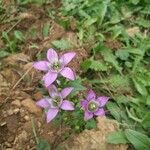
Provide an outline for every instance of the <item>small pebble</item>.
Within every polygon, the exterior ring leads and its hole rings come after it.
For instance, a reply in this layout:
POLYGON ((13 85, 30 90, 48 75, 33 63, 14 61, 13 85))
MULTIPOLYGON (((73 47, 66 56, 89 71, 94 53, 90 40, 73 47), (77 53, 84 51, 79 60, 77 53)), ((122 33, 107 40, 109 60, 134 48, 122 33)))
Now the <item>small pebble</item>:
POLYGON ((21 109, 17 108, 12 111, 16 114, 20 111, 20 110, 21 109))
POLYGON ((12 115, 13 114, 13 110, 11 109, 7 111, 8 116, 9 115, 12 115))
POLYGON ((19 108, 21 107, 21 103, 20 100, 16 100, 11 103, 11 104, 19 108))
POLYGON ((11 144, 7 142, 5 142, 5 144, 8 148, 11 147, 11 144))
POLYGON ((29 116, 26 115, 25 117, 24 115, 24 119, 27 121, 29 121, 30 120, 29 116))

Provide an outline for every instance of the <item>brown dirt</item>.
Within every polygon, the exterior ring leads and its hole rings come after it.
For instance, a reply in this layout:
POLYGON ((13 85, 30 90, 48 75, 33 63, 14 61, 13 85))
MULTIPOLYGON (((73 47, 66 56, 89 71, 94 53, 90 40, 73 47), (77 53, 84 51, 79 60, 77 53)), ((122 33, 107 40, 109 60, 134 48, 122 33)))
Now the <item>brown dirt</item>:
MULTIPOLYGON (((32 127, 31 118, 34 118, 37 133, 39 138, 44 138, 55 147, 63 140, 63 134, 69 130, 69 129, 65 127, 59 126, 53 125, 52 123, 48 124, 45 121, 45 115, 41 111, 41 109, 36 106, 35 101, 39 100, 43 95, 36 88, 38 85, 41 78, 42 74, 32 68, 32 64, 35 59, 35 54, 42 52, 46 53, 47 49, 52 47, 51 41, 62 38, 67 38, 71 40, 76 39, 73 41, 77 40, 74 33, 73 34, 67 31, 53 20, 52 20, 46 16, 44 10, 38 7, 30 6, 26 12, 19 13, 15 16, 21 18, 21 22, 16 25, 12 30, 20 30, 24 33, 26 33, 33 28, 37 31, 37 36, 33 37, 29 34, 25 43, 19 45, 21 49, 21 52, 12 55, 2 60, 3 68, 0 72, 0 135, 0 149, 5 150, 12 148, 11 150, 35 150, 35 140, 32 127), (42 34, 44 23, 51 23, 51 29, 47 38, 44 38, 42 34), (32 44, 36 44, 37 48, 34 49, 30 47, 32 44)), ((80 64, 88 55, 85 49, 77 47, 79 48, 75 50, 77 54, 75 59, 70 65, 76 72, 80 72, 80 64)), ((15 22, 1 24, 0 31, 9 30, 15 22)), ((0 47, 4 47, 4 44, 1 40, 0 47)))

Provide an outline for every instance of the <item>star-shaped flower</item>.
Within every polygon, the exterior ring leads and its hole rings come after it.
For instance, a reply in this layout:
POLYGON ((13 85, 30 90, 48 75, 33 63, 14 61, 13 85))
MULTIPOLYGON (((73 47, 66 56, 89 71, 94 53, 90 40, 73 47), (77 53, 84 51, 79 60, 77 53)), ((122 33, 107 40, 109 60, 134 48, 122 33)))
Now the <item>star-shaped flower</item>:
POLYGON ((103 108, 106 104, 109 99, 109 97, 103 96, 97 97, 96 99, 96 93, 95 95, 94 91, 90 90, 87 95, 86 99, 81 101, 81 105, 85 113, 84 114, 84 120, 88 120, 92 118, 93 118, 94 115, 99 116, 104 116, 105 114, 105 112, 103 108))
POLYGON ((57 79, 58 75, 61 75, 70 80, 74 80, 75 79, 75 75, 71 68, 65 66, 75 57, 76 53, 74 52, 70 52, 66 53, 60 57, 60 59, 59 60, 58 55, 55 50, 51 49, 50 48, 47 52, 47 61, 39 61, 34 63, 33 66, 35 68, 42 71, 47 72, 46 75, 45 74, 43 78, 45 86, 47 87, 49 86, 57 79))
POLYGON ((50 97, 47 97, 40 100, 36 103, 37 105, 43 108, 45 108, 47 116, 47 123, 54 119, 58 113, 61 109, 64 110, 74 110, 74 106, 73 102, 71 102, 65 99, 71 92, 73 89, 74 88, 70 87, 65 88, 59 93, 56 87, 52 84, 49 88, 48 86, 48 92, 49 90, 50 97))

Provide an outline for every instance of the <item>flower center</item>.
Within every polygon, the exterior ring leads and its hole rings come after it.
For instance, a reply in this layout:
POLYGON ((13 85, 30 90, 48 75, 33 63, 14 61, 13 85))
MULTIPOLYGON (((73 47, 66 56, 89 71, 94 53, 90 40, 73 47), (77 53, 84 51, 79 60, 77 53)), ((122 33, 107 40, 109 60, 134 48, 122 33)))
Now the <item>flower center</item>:
POLYGON ((60 62, 54 62, 52 65, 52 69, 58 71, 61 67, 61 66, 60 62))
POLYGON ((58 107, 59 106, 61 102, 61 98, 59 97, 55 97, 52 102, 52 103, 54 107, 58 107))
POLYGON ((98 109, 98 105, 97 102, 93 101, 89 102, 88 106, 88 110, 92 112, 94 112, 98 109))

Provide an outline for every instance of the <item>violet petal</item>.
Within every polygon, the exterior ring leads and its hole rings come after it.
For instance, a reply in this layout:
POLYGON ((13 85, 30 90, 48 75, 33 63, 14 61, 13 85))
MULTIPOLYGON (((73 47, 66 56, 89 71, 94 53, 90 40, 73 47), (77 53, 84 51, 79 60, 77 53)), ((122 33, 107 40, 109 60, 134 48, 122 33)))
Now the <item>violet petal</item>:
POLYGON ((45 98, 44 98, 40 100, 35 103, 40 107, 44 108, 48 108, 50 106, 47 99, 45 98))
POLYGON ((86 121, 92 118, 93 118, 93 113, 91 112, 85 111, 84 116, 84 120, 86 121))
POLYGON ((43 77, 44 83, 46 87, 50 86, 56 79, 57 77, 57 73, 51 72, 50 71, 44 76, 43 77))
POLYGON ((74 87, 66 87, 68 88, 64 88, 61 92, 62 99, 63 98, 65 98, 72 92, 73 88, 74 87))
POLYGON ((82 100, 81 99, 80 104, 83 109, 86 109, 88 102, 87 100, 82 100))
POLYGON ((74 52, 68 52, 70 53, 65 53, 65 54, 61 56, 60 61, 61 63, 62 61, 62 65, 65 66, 66 65, 75 57, 76 53, 74 52))
POLYGON ((94 114, 97 116, 104 116, 105 114, 105 112, 103 108, 101 108, 97 110, 94 114))
POLYGON ((100 104, 101 107, 105 106, 109 99, 110 98, 105 96, 101 96, 97 98, 97 100, 100 104))
POLYGON ((62 69, 60 73, 60 74, 68 79, 73 80, 75 79, 75 76, 73 71, 71 71, 73 70, 68 67, 66 67, 62 69))
POLYGON ((52 108, 48 110, 47 115, 47 123, 48 123, 55 118, 58 113, 59 110, 57 109, 52 109, 52 108))
POLYGON ((51 84, 47 89, 48 89, 49 95, 53 98, 54 98, 58 95, 58 91, 55 85, 51 84))
POLYGON ((51 50, 50 48, 47 52, 47 58, 50 63, 57 62, 58 60, 58 56, 55 50, 51 48, 51 50))
POLYGON ((67 100, 63 100, 63 101, 60 107, 62 108, 60 109, 67 110, 74 110, 74 106, 73 102, 71 102, 67 100))
POLYGON ((39 62, 35 62, 33 65, 34 68, 38 70, 44 71, 48 71, 48 62, 46 61, 37 61, 39 62))
POLYGON ((89 101, 96 98, 95 92, 93 90, 89 90, 89 91, 87 95, 87 100, 89 101))

